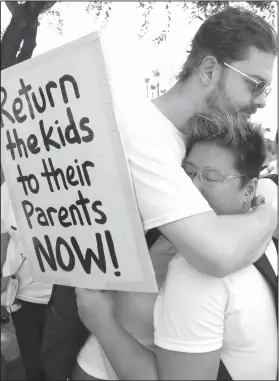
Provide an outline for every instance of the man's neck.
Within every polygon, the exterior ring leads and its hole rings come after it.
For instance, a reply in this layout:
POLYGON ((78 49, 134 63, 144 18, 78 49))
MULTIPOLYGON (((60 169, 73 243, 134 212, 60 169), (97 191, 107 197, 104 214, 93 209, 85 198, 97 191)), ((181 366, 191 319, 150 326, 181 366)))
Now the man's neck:
POLYGON ((205 105, 204 98, 201 92, 197 90, 197 85, 194 80, 190 80, 186 83, 177 82, 168 92, 152 101, 157 108, 180 132, 185 133, 187 127, 187 123, 190 118, 197 113, 205 111, 205 105))

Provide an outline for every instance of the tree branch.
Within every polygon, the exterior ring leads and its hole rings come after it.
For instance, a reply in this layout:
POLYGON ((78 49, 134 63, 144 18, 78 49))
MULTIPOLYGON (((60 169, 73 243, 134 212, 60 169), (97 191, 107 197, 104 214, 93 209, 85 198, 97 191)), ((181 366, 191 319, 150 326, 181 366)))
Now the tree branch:
POLYGON ((46 3, 45 1, 45 6, 43 8, 40 13, 43 13, 47 11, 58 2, 56 1, 47 1, 46 3))
POLYGON ((25 22, 27 18, 27 14, 24 8, 25 7, 21 5, 16 1, 5 1, 5 3, 7 7, 13 16, 18 19, 18 18, 22 18, 25 22))
POLYGON ((21 11, 22 11, 22 6, 16 1, 5 1, 5 3, 8 9, 14 17, 15 13, 17 13, 21 11))
POLYGON ((37 26, 31 25, 33 26, 27 26, 23 32, 24 36, 23 43, 21 50, 16 59, 16 64, 28 59, 32 57, 33 52, 36 46, 36 41, 38 25, 37 26))
POLYGON ((22 5, 8 1, 6 3, 12 14, 12 18, 3 36, 1 43, 1 69, 4 69, 17 63, 25 60, 31 58, 33 52, 36 46, 37 29, 39 24, 38 18, 41 13, 51 8, 56 2, 52 1, 27 1, 22 5), (20 49, 21 44, 22 44, 22 48, 20 49))
POLYGON ((20 48, 21 42, 23 38, 23 32, 25 24, 21 19, 17 19, 13 16, 3 36, 1 43, 1 68, 2 70, 6 68, 15 64, 17 54, 20 48))
POLYGON ((29 20, 32 21, 33 21, 35 17, 37 19, 40 14, 46 11, 52 7, 56 2, 57 1, 28 1, 24 4, 26 4, 26 10, 27 12, 30 16, 29 20))

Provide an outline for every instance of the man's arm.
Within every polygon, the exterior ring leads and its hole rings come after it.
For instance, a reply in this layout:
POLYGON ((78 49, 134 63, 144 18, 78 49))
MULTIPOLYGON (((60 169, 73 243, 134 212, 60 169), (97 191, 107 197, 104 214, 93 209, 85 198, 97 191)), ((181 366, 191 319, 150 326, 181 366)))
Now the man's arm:
POLYGON ((79 315, 82 321, 89 330, 97 337, 98 341, 102 348, 119 380, 158 380, 157 373, 156 358, 154 353, 150 351, 142 345, 117 322, 114 317, 113 306, 113 300, 108 297, 109 292, 95 291, 76 288, 77 302, 79 315))
POLYGON ((144 105, 136 120, 123 119, 121 133, 129 163, 138 204, 145 230, 158 227, 161 231, 196 269, 210 275, 220 277, 236 271, 256 261, 264 252, 275 228, 277 216, 277 208, 273 208, 269 205, 259 207, 248 215, 221 216, 217 217, 201 194, 181 167, 181 162, 185 152, 181 152, 181 147, 173 137, 168 128, 162 128, 161 120, 155 120, 149 116, 149 112, 145 113, 144 105))
POLYGON ((218 216, 212 211, 203 213, 175 221, 166 225, 159 227, 160 231, 174 244, 177 249, 194 268, 203 273, 218 277, 222 277, 239 270, 253 263, 261 257, 271 239, 277 224, 277 208, 273 203, 268 203, 255 208, 250 212, 242 215, 218 216))
POLYGON ((189 353, 169 351, 158 347, 157 349, 157 353, 158 375, 160 380, 216 380, 220 362, 220 350, 218 350, 206 353, 189 353))

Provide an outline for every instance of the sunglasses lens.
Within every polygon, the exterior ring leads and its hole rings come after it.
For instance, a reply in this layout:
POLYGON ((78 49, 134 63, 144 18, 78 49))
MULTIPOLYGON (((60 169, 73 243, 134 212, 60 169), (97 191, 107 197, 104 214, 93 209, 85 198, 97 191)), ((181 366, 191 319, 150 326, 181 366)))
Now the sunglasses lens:
POLYGON ((256 96, 258 96, 264 92, 265 96, 265 97, 271 92, 271 88, 266 82, 262 81, 256 85, 254 90, 253 93, 256 96))
POLYGON ((269 86, 268 85, 265 89, 265 97, 269 95, 271 91, 271 87, 269 86))

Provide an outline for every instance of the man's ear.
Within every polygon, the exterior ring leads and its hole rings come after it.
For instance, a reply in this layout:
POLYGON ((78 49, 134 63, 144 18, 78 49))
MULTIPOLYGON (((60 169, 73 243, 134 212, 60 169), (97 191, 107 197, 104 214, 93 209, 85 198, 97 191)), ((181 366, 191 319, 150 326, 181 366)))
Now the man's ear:
POLYGON ((202 61, 200 65, 200 78, 202 82, 204 85, 208 85, 212 83, 215 79, 217 77, 217 73, 219 73, 219 64, 216 58, 212 56, 206 56, 202 61))

